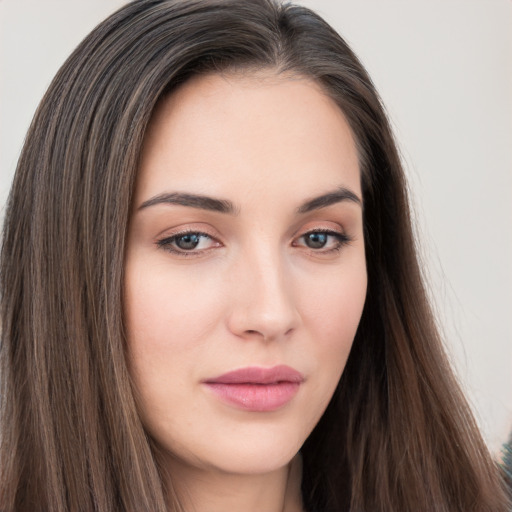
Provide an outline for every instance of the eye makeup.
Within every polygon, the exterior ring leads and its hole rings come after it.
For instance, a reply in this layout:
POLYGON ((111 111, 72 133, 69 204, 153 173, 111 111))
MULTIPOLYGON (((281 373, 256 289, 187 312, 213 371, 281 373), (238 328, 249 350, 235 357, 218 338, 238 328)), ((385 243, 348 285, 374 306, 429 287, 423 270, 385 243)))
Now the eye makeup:
MULTIPOLYGON (((222 243, 208 233, 199 230, 191 229, 187 229, 164 237, 156 241, 156 246, 161 249, 175 255, 187 257, 201 256, 216 248, 222 247, 222 243)), ((349 244, 352 240, 347 234, 330 229, 323 229, 311 229, 297 237, 292 241, 291 246, 298 248, 303 247, 313 254, 322 255, 328 255, 339 252, 345 245, 349 244)))

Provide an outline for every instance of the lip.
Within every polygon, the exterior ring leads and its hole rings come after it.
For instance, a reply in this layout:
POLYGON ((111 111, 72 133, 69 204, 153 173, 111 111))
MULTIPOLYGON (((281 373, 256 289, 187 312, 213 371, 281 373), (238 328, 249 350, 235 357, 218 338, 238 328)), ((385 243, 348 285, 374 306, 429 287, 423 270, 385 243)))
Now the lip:
POLYGON ((281 408, 291 401, 298 391, 304 378, 300 372, 286 365, 280 365, 271 368, 253 367, 241 368, 204 381, 202 383, 224 402, 244 410, 256 412, 270 412, 281 408))

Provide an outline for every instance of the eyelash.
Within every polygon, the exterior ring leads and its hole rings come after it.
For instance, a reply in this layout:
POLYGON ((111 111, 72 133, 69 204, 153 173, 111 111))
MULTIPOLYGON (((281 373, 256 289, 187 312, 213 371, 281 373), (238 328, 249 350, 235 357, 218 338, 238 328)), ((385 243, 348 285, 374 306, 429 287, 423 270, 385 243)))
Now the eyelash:
POLYGON ((208 248, 201 251, 188 250, 184 250, 173 246, 177 239, 189 235, 196 235, 200 237, 200 238, 205 237, 215 240, 216 239, 207 233, 195 230, 185 230, 167 237, 157 240, 156 245, 160 248, 168 252, 182 256, 188 257, 192 257, 200 255, 203 251, 208 251, 208 248))
MULTIPOLYGON (((178 239, 188 235, 195 235, 200 238, 205 237, 215 241, 214 237, 207 233, 195 230, 186 230, 161 239, 156 241, 156 245, 160 248, 171 253, 186 257, 196 257, 213 248, 209 248, 197 251, 193 249, 189 250, 180 249, 174 245, 178 239)), ((297 240, 305 240, 305 237, 312 234, 324 234, 333 237, 336 241, 335 246, 323 251, 322 248, 314 249, 300 244, 308 249, 314 254, 326 255, 338 252, 346 245, 352 241, 352 238, 343 233, 327 229, 316 229, 305 232, 297 240)), ((294 246, 299 245, 294 242, 294 246)))
POLYGON ((338 252, 346 245, 352 241, 352 238, 345 234, 335 231, 327 229, 323 229, 318 229, 310 230, 302 234, 298 239, 305 239, 306 236, 313 234, 324 234, 333 237, 335 240, 335 245, 329 249, 323 250, 323 248, 315 249, 305 246, 308 249, 313 253, 316 254, 326 255, 338 252))

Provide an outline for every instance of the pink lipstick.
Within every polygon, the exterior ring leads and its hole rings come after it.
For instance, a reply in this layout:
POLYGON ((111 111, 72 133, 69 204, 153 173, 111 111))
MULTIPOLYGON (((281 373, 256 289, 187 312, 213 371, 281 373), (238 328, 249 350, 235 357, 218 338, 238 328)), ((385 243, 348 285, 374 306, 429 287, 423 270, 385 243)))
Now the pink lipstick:
POLYGON ((205 380, 204 384, 223 401, 229 404, 248 411, 259 412, 268 412, 276 410, 282 407, 292 400, 304 379, 301 373, 288 366, 282 365, 270 368, 256 367, 249 367, 229 372, 214 378, 205 380))

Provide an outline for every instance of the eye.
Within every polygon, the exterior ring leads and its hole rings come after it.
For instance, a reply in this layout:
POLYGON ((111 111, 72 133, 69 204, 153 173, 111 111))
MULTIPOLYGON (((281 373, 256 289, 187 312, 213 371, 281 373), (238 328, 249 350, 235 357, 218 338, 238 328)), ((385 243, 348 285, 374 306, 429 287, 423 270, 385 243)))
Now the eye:
POLYGON ((196 254, 209 249, 220 245, 219 243, 206 233, 193 231, 184 232, 175 234, 157 241, 157 245, 158 247, 170 252, 185 255, 189 255, 196 254))
POLYGON ((313 230, 315 231, 310 231, 302 235, 294 245, 299 246, 304 246, 317 252, 328 253, 332 251, 339 251, 341 247, 350 241, 350 238, 346 235, 342 233, 330 230, 313 230))
POLYGON ((312 232, 304 235, 304 240, 306 245, 310 248, 314 249, 318 249, 322 248, 327 244, 329 236, 331 236, 326 233, 322 232, 312 232))

